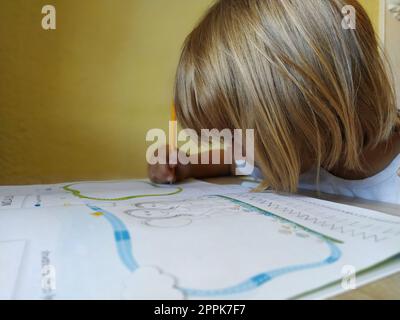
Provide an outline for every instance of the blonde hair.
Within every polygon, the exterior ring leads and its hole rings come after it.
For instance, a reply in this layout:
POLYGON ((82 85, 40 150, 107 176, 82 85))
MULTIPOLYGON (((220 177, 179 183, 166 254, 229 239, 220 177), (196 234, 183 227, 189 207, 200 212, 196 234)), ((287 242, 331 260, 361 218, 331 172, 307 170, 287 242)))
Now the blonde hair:
POLYGON ((315 165, 330 169, 341 161, 349 169, 362 170, 361 153, 368 148, 374 148, 380 143, 387 140, 399 124, 394 92, 372 25, 365 11, 356 0, 220 0, 213 5, 199 24, 186 39, 177 71, 175 90, 175 102, 178 119, 184 126, 198 131, 203 128, 255 129, 255 158, 269 186, 278 191, 296 192, 304 158, 312 159, 315 165), (356 11, 356 30, 344 29, 342 9, 345 5, 352 5, 356 11))

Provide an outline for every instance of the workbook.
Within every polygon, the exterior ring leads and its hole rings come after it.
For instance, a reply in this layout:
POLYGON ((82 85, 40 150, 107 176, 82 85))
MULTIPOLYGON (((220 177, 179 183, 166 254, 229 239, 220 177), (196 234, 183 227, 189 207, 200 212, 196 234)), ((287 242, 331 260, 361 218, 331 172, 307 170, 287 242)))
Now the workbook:
POLYGON ((263 299, 291 299, 309 295, 313 298, 326 298, 329 286, 337 293, 351 289, 371 278, 365 275, 368 270, 376 270, 381 265, 386 265, 386 272, 400 271, 399 263, 386 263, 397 260, 400 253, 400 218, 378 212, 297 195, 281 195, 270 192, 254 193, 248 187, 233 185, 218 185, 197 181, 191 181, 177 185, 156 185, 144 180, 87 182, 0 188, 0 299, 263 299))

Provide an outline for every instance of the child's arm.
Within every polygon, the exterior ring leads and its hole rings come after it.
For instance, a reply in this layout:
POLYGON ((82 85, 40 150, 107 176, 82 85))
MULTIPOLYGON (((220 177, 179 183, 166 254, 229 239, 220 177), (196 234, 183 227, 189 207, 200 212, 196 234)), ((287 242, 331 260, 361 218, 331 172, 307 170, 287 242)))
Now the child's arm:
MULTIPOLYGON (((186 179, 193 178, 200 179, 216 177, 229 176, 233 175, 234 169, 234 165, 224 164, 224 152, 225 151, 221 150, 220 155, 220 164, 192 164, 184 165, 179 163, 176 165, 167 164, 163 165, 159 164, 153 165, 149 165, 148 169, 148 173, 149 177, 153 182, 158 183, 174 183, 182 181, 186 179)), ((212 151, 210 151, 208 155, 211 163, 212 155, 212 151)), ((199 155, 199 159, 201 159, 201 155, 199 155)))

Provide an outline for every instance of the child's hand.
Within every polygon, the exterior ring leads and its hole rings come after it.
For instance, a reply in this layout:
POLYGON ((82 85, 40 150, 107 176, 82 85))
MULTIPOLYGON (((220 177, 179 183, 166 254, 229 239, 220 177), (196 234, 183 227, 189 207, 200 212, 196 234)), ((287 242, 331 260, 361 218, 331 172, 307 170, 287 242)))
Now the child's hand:
MULTIPOLYGON (((168 183, 174 183, 182 181, 191 177, 191 168, 190 164, 188 165, 184 165, 178 162, 178 164, 157 164, 148 166, 148 175, 151 181, 155 183, 163 184, 168 183)), ((168 151, 170 147, 166 146, 167 154, 167 162, 169 162, 169 156, 168 151)))

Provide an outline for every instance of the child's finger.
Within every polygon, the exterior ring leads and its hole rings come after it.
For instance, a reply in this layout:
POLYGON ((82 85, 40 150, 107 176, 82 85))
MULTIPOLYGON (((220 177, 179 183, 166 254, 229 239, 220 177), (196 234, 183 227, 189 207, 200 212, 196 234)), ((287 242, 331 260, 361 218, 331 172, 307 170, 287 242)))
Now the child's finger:
POLYGON ((171 168, 167 165, 162 165, 157 169, 157 173, 156 176, 160 183, 173 183, 175 180, 175 170, 171 168))

